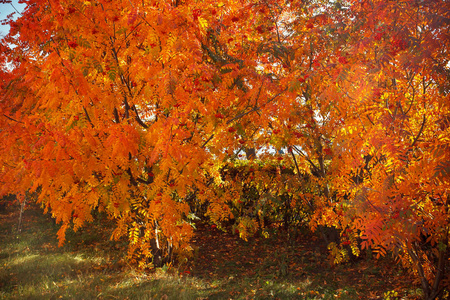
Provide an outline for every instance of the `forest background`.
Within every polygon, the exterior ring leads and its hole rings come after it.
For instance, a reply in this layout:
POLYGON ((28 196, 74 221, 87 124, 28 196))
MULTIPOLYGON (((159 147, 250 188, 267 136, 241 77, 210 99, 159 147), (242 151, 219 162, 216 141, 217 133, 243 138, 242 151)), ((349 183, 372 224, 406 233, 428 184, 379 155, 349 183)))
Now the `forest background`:
POLYGON ((301 228, 318 233, 327 244, 334 263, 340 263, 369 249, 378 257, 392 253, 400 264, 414 273, 426 299, 441 297, 449 290, 449 142, 449 49, 450 2, 441 0, 369 1, 180 1, 83 1, 29 0, 19 19, 8 18, 11 30, 1 41, 0 139, 1 195, 15 194, 19 202, 36 201, 62 225, 57 235, 62 246, 68 228, 76 231, 95 219, 99 211, 115 222, 112 239, 128 238, 128 260, 140 267, 160 266, 189 255, 196 223, 203 221, 248 240, 257 235, 269 238, 275 226, 292 233, 301 228))

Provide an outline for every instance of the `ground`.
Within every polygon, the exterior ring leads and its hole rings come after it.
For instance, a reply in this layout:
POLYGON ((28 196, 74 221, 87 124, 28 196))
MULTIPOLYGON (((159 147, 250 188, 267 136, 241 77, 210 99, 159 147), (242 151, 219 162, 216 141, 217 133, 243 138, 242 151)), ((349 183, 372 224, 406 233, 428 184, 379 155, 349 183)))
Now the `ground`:
POLYGON ((376 260, 366 253, 363 258, 343 265, 335 266, 331 263, 324 244, 314 236, 303 234, 288 237, 281 230, 277 237, 257 237, 244 241, 232 234, 223 232, 206 223, 199 223, 193 243, 193 255, 189 261, 181 259, 175 265, 155 270, 140 271, 126 261, 126 241, 109 241, 112 224, 100 215, 93 224, 76 233, 69 231, 66 244, 62 247, 57 248, 56 232, 59 226, 37 206, 28 207, 24 215, 22 233, 17 231, 19 207, 14 204, 0 208, 0 299, 291 299, 419 299, 420 291, 413 283, 413 278, 407 274, 389 257, 376 260), (392 297, 395 291, 399 298, 392 297))

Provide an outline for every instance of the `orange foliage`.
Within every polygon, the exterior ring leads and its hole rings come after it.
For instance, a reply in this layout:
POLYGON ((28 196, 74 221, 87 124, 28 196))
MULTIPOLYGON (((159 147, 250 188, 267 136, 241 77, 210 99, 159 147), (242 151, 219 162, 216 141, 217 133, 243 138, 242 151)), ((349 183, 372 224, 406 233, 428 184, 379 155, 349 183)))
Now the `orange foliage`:
POLYGON ((372 248, 382 255, 393 250, 403 263, 417 272, 428 298, 439 294, 448 278, 450 144, 448 1, 371 1, 207 1, 55 1, 30 0, 24 14, 11 24, 11 33, 2 40, 1 61, 2 65, 0 98, 1 178, 0 194, 39 190, 39 201, 62 225, 59 235, 62 244, 68 226, 75 229, 92 220, 93 210, 104 210, 118 222, 113 238, 129 236, 131 252, 140 251, 146 257, 153 256, 149 244, 155 238, 187 251, 192 234, 193 204, 207 207, 206 215, 217 224, 235 217, 233 209, 241 210, 235 227, 244 239, 263 227, 257 220, 260 211, 243 214, 245 186, 253 182, 258 196, 245 209, 261 209, 261 203, 277 206, 266 199, 285 199, 290 205, 307 211, 305 218, 312 229, 336 228, 347 234, 331 246, 332 252, 344 259, 342 249, 348 246, 356 256, 360 249, 372 248), (247 159, 251 178, 224 177, 223 168, 247 159), (269 164, 290 169, 290 174, 269 175, 260 170, 269 164))

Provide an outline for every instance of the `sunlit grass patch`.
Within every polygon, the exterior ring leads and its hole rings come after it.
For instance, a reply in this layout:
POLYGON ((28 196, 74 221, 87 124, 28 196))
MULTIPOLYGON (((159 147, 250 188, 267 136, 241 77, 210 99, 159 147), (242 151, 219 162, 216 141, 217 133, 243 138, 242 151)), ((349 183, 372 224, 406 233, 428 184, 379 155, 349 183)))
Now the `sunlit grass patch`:
POLYGON ((161 270, 152 274, 148 274, 135 270, 123 262, 125 252, 121 244, 109 240, 109 228, 100 222, 76 233, 69 231, 66 245, 60 248, 57 247, 56 233, 58 226, 40 211, 31 209, 26 211, 23 231, 19 234, 15 229, 16 215, 1 215, 3 221, 0 227, 0 299, 144 299, 197 299, 205 285, 191 277, 179 276, 175 269, 170 272, 161 270))
POLYGON ((91 272, 93 261, 89 259, 84 259, 78 255, 73 256, 69 253, 30 254, 25 253, 21 255, 19 254, 6 260, 2 261, 2 267, 0 271, 0 280, 2 283, 2 293, 5 298, 24 297, 37 297, 43 293, 63 291, 70 285, 80 286, 76 288, 83 288, 84 283, 84 279, 80 281, 80 276, 84 277, 91 272))

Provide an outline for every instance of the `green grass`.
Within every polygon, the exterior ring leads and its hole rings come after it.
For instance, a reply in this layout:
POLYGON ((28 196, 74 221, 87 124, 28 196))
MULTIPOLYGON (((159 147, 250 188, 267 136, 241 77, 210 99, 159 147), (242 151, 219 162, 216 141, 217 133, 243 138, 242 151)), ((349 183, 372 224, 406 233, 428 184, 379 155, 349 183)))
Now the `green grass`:
POLYGON ((1 215, 0 236, 0 299, 162 299, 196 299, 200 297, 203 289, 193 278, 185 278, 172 275, 167 272, 156 272, 149 274, 139 272, 124 263, 123 243, 108 241, 108 230, 96 224, 78 233, 69 232, 67 245, 57 248, 56 232, 58 228, 51 219, 43 215, 39 209, 27 209, 23 231, 19 235, 16 230, 17 216, 11 209, 1 215))
POLYGON ((38 208, 32 206, 25 213, 22 233, 17 233, 18 207, 12 206, 0 211, 0 299, 312 299, 374 299, 395 288, 404 299, 412 299, 421 291, 410 285, 410 281, 399 268, 395 268, 390 260, 375 261, 364 260, 341 266, 331 266, 326 252, 320 242, 302 238, 283 243, 283 239, 269 238, 255 238, 247 242, 240 240, 234 235, 223 233, 205 226, 200 227, 193 244, 196 249, 193 260, 177 267, 167 268, 145 273, 135 269, 126 262, 126 241, 113 242, 109 240, 111 225, 101 214, 94 223, 76 233, 68 231, 66 244, 58 249, 56 237, 58 226, 38 208))

